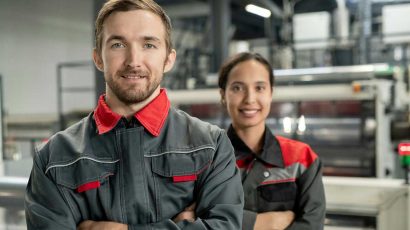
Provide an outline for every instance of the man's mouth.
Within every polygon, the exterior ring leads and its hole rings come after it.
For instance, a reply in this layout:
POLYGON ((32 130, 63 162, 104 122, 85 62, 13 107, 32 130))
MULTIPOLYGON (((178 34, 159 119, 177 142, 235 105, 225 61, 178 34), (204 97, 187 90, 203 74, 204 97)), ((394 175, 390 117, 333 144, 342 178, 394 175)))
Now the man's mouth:
POLYGON ((122 75, 123 78, 132 79, 138 79, 145 78, 145 76, 133 74, 125 74, 127 75, 122 75))

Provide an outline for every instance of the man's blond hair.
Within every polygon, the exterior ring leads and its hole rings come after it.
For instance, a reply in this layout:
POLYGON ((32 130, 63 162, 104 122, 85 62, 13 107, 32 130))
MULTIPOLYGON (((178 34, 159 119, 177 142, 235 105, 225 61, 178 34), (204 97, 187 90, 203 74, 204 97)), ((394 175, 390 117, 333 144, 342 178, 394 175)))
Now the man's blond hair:
POLYGON ((165 30, 165 40, 167 52, 168 54, 172 51, 171 31, 172 28, 170 19, 165 12, 157 3, 152 0, 108 0, 103 6, 100 10, 95 23, 95 46, 97 53, 101 54, 102 46, 102 33, 105 20, 114 12, 124 12, 134 10, 146 10, 151 12, 159 16, 164 24, 165 30))

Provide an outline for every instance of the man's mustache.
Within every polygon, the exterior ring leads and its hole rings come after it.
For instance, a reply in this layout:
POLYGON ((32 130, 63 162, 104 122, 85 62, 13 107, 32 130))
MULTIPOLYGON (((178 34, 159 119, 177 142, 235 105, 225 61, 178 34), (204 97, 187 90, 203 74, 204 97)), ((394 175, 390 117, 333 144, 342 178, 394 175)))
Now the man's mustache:
POLYGON ((128 75, 132 75, 145 76, 149 76, 149 72, 144 70, 138 69, 124 69, 126 70, 119 71, 119 75, 121 76, 128 75))

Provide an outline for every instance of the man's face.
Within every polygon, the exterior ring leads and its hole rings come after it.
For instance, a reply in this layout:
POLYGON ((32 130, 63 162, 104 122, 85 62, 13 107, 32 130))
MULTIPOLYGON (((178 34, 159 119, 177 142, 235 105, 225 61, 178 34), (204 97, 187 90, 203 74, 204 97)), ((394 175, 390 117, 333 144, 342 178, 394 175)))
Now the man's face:
POLYGON ((165 28, 159 16, 151 12, 143 10, 133 10, 125 12, 115 12, 105 19, 102 35, 102 43, 101 54, 94 50, 94 60, 98 70, 103 71, 107 86, 106 93, 107 97, 113 97, 127 105, 135 104, 143 101, 155 92, 159 90, 160 83, 163 77, 163 73, 168 72, 172 67, 174 63, 176 54, 174 49, 168 55, 165 40, 165 28))

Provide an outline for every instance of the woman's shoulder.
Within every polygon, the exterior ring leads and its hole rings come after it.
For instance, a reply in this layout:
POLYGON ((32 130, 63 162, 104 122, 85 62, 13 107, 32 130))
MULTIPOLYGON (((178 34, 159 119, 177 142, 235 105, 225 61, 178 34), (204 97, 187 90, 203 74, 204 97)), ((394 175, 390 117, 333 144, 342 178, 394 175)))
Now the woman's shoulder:
POLYGON ((283 137, 279 136, 275 136, 279 143, 284 161, 285 165, 290 165, 296 163, 300 163, 304 165, 306 167, 310 167, 310 166, 318 157, 317 155, 309 145, 303 142, 283 137))

